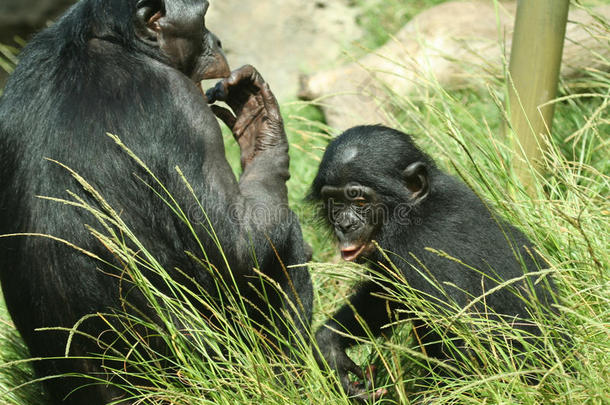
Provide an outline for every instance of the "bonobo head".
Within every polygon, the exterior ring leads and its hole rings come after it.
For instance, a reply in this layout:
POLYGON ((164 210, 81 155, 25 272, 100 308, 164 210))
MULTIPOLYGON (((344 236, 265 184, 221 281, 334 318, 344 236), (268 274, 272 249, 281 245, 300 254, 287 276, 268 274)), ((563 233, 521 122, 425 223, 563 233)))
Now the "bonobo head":
POLYGON ((358 126, 348 130, 331 142, 326 150, 311 188, 309 199, 324 202, 326 218, 334 230, 339 242, 343 259, 351 261, 364 257, 374 251, 372 241, 383 227, 397 222, 397 212, 404 220, 412 208, 416 209, 423 204, 430 192, 429 174, 435 167, 433 161, 416 147, 407 134, 382 126, 358 126))
POLYGON ((231 73, 222 49, 220 40, 211 32, 207 30, 204 18, 210 3, 206 0, 138 0, 136 4, 135 25, 137 38, 151 48, 156 49, 165 62, 179 70, 195 81, 207 79, 226 77, 231 73))

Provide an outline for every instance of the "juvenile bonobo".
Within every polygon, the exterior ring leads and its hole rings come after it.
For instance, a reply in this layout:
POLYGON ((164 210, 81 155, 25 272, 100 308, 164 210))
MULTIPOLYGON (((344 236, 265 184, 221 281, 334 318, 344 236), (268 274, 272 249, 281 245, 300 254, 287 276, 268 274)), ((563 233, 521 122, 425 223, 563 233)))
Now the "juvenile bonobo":
MULTIPOLYGON (((525 271, 538 271, 543 262, 535 253, 531 243, 520 231, 495 216, 466 185, 437 168, 432 159, 417 148, 407 134, 381 126, 360 126, 348 130, 329 144, 311 188, 310 199, 323 202, 325 218, 334 229, 343 260, 365 262, 379 272, 391 268, 386 257, 403 273, 401 279, 422 298, 448 310, 450 303, 461 309, 502 282, 523 276, 525 271), (373 242, 377 242, 384 254, 377 249, 373 242)), ((355 315, 364 321, 372 334, 378 337, 399 308, 412 319, 417 310, 412 303, 389 300, 387 290, 396 291, 394 283, 369 280, 361 285, 342 308, 317 331, 316 337, 323 359, 338 375, 346 394, 365 400, 367 395, 362 384, 349 383, 348 372, 364 378, 362 371, 345 353, 345 349, 357 343, 352 337, 368 336, 355 315)), ((491 293, 468 312, 479 311, 489 318, 506 320, 511 325, 534 335, 540 331, 531 323, 526 301, 539 302, 550 310, 551 297, 546 287, 531 287, 534 279, 519 281, 491 293)), ((415 324, 415 332, 427 355, 443 360, 449 360, 451 356, 428 324, 419 319, 415 324)))
MULTIPOLYGON (((163 323, 146 296, 134 286, 123 263, 93 235, 88 226, 101 227, 97 218, 77 203, 84 202, 103 211, 105 206, 79 184, 60 163, 76 172, 101 194, 144 248, 161 264, 174 280, 195 293, 204 292, 209 302, 222 302, 220 294, 240 293, 252 323, 283 335, 271 345, 288 351, 292 335, 307 336, 312 306, 312 287, 307 268, 299 265, 309 260, 296 216, 287 208, 288 144, 275 98, 256 70, 250 66, 243 67, 219 84, 216 98, 226 101, 236 115, 230 123, 243 152, 243 172, 238 182, 227 162, 219 124, 197 84, 203 79, 228 77, 230 72, 218 39, 205 27, 207 0, 81 0, 53 25, 40 33, 26 46, 0 100, 0 278, 7 307, 33 358, 50 358, 33 363, 39 377, 70 375, 44 381, 56 404, 97 405, 125 399, 125 393, 104 381, 113 375, 106 367, 122 369, 124 365, 95 359, 105 353, 128 352, 141 346, 123 341, 110 331, 125 328, 111 316, 87 316, 128 312, 163 327, 163 323), (154 178, 106 133, 115 134, 153 172, 154 178), (277 311, 293 321, 294 327, 270 324, 277 311), (219 291, 217 281, 234 279, 236 291, 219 291), (189 223, 179 216, 163 191, 168 191, 176 205, 189 214, 189 223), (285 293, 267 287, 264 295, 257 290, 266 278, 285 293), (68 357, 63 359, 70 335, 66 330, 78 325, 78 331, 70 341, 68 357), (72 200, 77 204, 62 204, 40 196, 72 200), (177 166, 191 185, 187 188, 177 166), (87 256, 69 243, 91 253, 87 256), (88 373, 93 379, 74 377, 88 373)), ((171 297, 174 289, 144 265, 140 271, 161 292, 171 297)), ((155 353, 167 353, 163 340, 147 330, 138 332, 155 353)), ((184 294, 204 318, 213 321, 209 308, 191 294, 184 294)), ((126 235, 125 243, 139 260, 142 248, 134 246, 126 235)), ((115 228, 108 231, 121 236, 123 231, 115 228)), ((176 328, 190 329, 177 321, 176 328)))

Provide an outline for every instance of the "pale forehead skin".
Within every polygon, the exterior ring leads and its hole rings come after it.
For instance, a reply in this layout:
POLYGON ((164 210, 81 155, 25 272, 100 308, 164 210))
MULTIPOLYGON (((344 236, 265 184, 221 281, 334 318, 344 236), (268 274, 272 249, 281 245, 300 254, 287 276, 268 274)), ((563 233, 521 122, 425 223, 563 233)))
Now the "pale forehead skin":
POLYGON ((356 146, 351 146, 347 148, 346 148, 339 152, 339 156, 337 158, 338 162, 342 164, 346 164, 355 159, 358 154, 358 150, 356 146))

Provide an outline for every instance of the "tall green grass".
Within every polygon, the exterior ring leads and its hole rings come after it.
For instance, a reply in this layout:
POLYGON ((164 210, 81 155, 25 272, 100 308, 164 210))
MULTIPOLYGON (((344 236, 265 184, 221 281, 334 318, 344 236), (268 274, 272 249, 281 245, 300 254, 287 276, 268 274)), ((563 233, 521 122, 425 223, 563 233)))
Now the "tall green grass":
MULTIPOLYGON (((460 372, 453 377, 438 373, 438 364, 418 350, 409 322, 399 321, 390 340, 368 338, 349 352, 361 364, 376 364, 378 372, 374 388, 386 387, 389 393, 376 403, 493 404, 610 404, 610 273, 609 269, 610 165, 610 73, 590 70, 580 79, 562 83, 549 150, 545 156, 546 172, 536 174, 535 197, 529 196, 512 171, 511 133, 502 134, 506 116, 503 104, 506 93, 504 81, 491 82, 473 89, 449 92, 428 81, 414 94, 393 94, 393 112, 399 128, 413 135, 416 142, 444 168, 461 178, 511 223, 522 229, 539 249, 558 285, 560 302, 557 306, 559 316, 533 313, 544 334, 541 346, 530 346, 522 359, 514 356, 500 336, 520 338, 499 322, 482 323, 479 318, 462 313, 457 323, 454 311, 441 311, 406 288, 395 268, 388 268, 384 274, 367 273, 361 266, 339 263, 330 233, 316 222, 312 207, 303 201, 325 146, 335 132, 325 127, 317 110, 306 103, 294 102, 282 106, 291 145, 291 179, 288 184, 291 204, 302 220, 305 236, 314 249, 314 261, 311 265, 315 295, 314 329, 344 303, 352 285, 365 278, 390 280, 398 286, 391 299, 420 303, 419 316, 442 328, 449 327, 477 351, 477 359, 466 358, 459 366, 450 365, 443 368, 460 372), (570 337, 569 343, 556 339, 558 331, 570 337), (524 376, 534 372, 539 378, 534 384, 524 376)), ((91 230, 124 261, 134 283, 140 287, 160 314, 161 324, 153 324, 132 314, 113 314, 116 331, 125 341, 138 342, 128 356, 108 349, 107 356, 123 366, 109 369, 114 376, 113 383, 124 387, 143 403, 204 404, 349 404, 346 396, 334 388, 335 377, 319 369, 309 348, 297 347, 292 358, 270 354, 273 350, 264 344, 258 329, 238 310, 245 304, 236 296, 221 307, 198 294, 196 299, 211 307, 223 328, 212 328, 186 300, 194 294, 173 282, 155 259, 155 252, 148 252, 135 238, 123 243, 130 236, 129 224, 121 224, 109 208, 92 208, 100 221, 91 230), (168 345, 164 353, 154 353, 146 341, 136 334, 134 325, 146 326, 168 345), (167 282, 171 294, 163 294, 140 275, 143 269, 156 272, 167 282), (128 385, 126 378, 135 375, 146 380, 151 388, 128 385), (173 326, 177 317, 188 333, 173 326), (110 229, 122 229, 121 237, 110 229)), ((26 362, 27 352, 11 325, 6 313, 2 310, 0 334, 0 402, 8 404, 45 404, 39 384, 27 383, 33 378, 26 362)), ((226 132, 227 153, 238 173, 239 151, 226 132)), ((97 190, 102 201, 104 190, 97 190)))
POLYGON ((446 0, 413 0, 409 1, 395 0, 353 0, 354 5, 359 7, 360 11, 357 16, 357 22, 362 28, 366 34, 362 39, 358 41, 358 46, 365 49, 374 49, 382 45, 391 38, 391 36, 402 28, 404 24, 420 12, 433 6, 444 2, 446 0))

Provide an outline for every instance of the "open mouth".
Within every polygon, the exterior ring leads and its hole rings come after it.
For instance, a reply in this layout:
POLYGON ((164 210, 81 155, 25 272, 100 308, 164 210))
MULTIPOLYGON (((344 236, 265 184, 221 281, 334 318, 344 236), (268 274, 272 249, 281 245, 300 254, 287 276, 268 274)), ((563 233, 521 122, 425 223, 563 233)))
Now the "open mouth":
POLYGON ((366 246, 366 244, 362 244, 360 245, 352 245, 347 247, 341 248, 341 254, 343 259, 347 261, 354 261, 364 250, 366 246))

